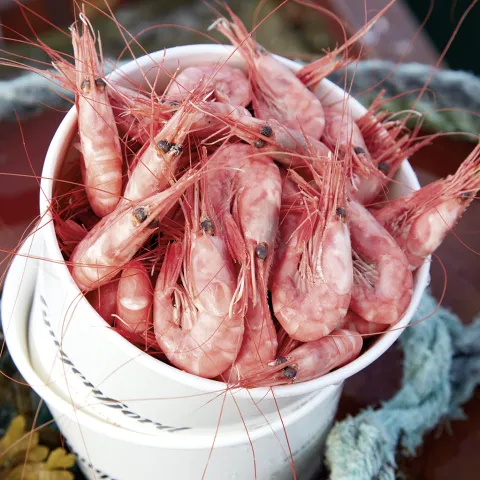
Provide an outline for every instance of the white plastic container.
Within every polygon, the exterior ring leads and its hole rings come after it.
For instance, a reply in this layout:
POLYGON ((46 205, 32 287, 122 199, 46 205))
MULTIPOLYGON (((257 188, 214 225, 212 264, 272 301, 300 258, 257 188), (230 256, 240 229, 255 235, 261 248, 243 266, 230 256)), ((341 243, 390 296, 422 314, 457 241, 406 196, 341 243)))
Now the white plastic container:
MULTIPOLYGON (((31 361, 35 368, 36 373, 49 388, 73 405, 77 409, 85 412, 102 420, 121 425, 125 428, 151 435, 160 430, 171 432, 185 429, 185 427, 162 424, 138 415, 122 402, 118 402, 104 394, 101 386, 95 388, 82 373, 75 366, 64 352, 52 329, 48 307, 39 295, 39 278, 38 276, 29 318, 28 335, 28 347, 31 361)), ((217 417, 218 431, 222 433, 231 433, 232 428, 247 429, 252 432, 268 423, 278 419, 278 411, 263 416, 248 417, 236 424, 226 424, 217 417)), ((300 397, 298 401, 289 405, 288 410, 300 408, 314 397, 318 391, 300 397)), ((198 435, 205 434, 206 429, 196 427, 191 434, 198 435)), ((35 242, 36 250, 41 248, 42 238, 38 236, 35 242)), ((158 407, 162 407, 161 400, 158 407)), ((340 384, 338 390, 342 389, 340 384)))
MULTIPOLYGON (((110 329, 83 297, 70 275, 61 255, 48 209, 52 193, 52 178, 56 178, 65 155, 75 132, 76 112, 72 108, 59 127, 50 145, 42 174, 40 208, 46 260, 41 263, 39 286, 40 300, 47 309, 52 332, 72 366, 82 374, 92 389, 100 391, 111 400, 122 404, 132 414, 174 428, 210 428, 217 424, 221 412, 223 425, 236 425, 245 419, 249 422, 280 410, 283 414, 286 408, 302 400, 304 396, 328 386, 341 384, 344 380, 367 366, 384 353, 401 333, 400 327, 407 325, 417 307, 428 280, 429 262, 425 263, 414 275, 414 292, 410 306, 394 330, 379 336, 374 345, 351 363, 320 378, 306 382, 273 388, 275 399, 271 390, 263 388, 248 390, 229 391, 225 397, 225 384, 191 375, 163 363, 145 354, 110 329)), ((141 69, 153 80, 157 73, 156 63, 173 72, 179 64, 184 67, 204 62, 219 62, 228 58, 232 53, 232 47, 217 45, 194 45, 174 48, 145 56, 113 73, 109 80, 121 82, 126 77, 137 83, 142 79, 141 69)), ((405 160, 396 177, 399 183, 392 186, 390 194, 393 199, 420 186, 409 164, 405 160)), ((317 94, 329 102, 343 98, 345 94, 340 88, 325 80, 317 94)), ((360 117, 366 110, 351 98, 350 105, 354 117, 360 117)), ((237 53, 228 60, 231 65, 243 67, 243 61, 237 53)), ((292 61, 278 58, 293 71, 300 67, 292 61)), ((164 87, 168 77, 160 75, 159 89, 164 87)))
POLYGON ((104 422, 78 409, 67 399, 54 391, 51 385, 42 380, 30 358, 27 340, 31 300, 33 296, 38 260, 28 258, 28 241, 9 269, 5 286, 2 307, 2 316, 7 346, 14 362, 24 378, 44 400, 51 411, 68 444, 78 457, 79 464, 88 479, 99 478, 125 480, 160 478, 167 480, 220 479, 248 480, 252 478, 286 480, 292 478, 291 461, 293 457, 297 478, 308 480, 315 474, 321 463, 323 445, 336 411, 341 387, 328 387, 315 394, 301 406, 287 408, 281 422, 278 417, 257 428, 248 429, 248 436, 245 427, 230 427, 227 431, 219 433, 213 428, 195 432, 180 430, 173 431, 161 430, 147 432, 125 428, 126 419, 120 424, 104 422), (291 456, 285 437, 285 431, 291 450, 291 456))

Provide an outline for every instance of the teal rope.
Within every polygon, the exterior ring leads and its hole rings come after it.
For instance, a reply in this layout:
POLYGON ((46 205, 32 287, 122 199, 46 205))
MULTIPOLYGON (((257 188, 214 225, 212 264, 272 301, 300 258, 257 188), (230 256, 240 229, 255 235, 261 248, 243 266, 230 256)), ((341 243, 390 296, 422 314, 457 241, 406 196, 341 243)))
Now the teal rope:
MULTIPOLYGON (((404 371, 401 390, 389 401, 376 410, 366 409, 355 417, 350 417, 334 426, 327 439, 326 464, 331 472, 330 480, 395 480, 396 476, 395 452, 399 446, 405 455, 412 456, 423 440, 423 436, 443 420, 465 418, 461 405, 470 399, 475 389, 480 383, 480 317, 470 326, 464 326, 456 315, 441 307, 434 316, 405 330, 400 338, 400 343, 404 351, 404 371)), ((438 302, 429 294, 425 294, 413 320, 418 321, 432 313, 438 302)))

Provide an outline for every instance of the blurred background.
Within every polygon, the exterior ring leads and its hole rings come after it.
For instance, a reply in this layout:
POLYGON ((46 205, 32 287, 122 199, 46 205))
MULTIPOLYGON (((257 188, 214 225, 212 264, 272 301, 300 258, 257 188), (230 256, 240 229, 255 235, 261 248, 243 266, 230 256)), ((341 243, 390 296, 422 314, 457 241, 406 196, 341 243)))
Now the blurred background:
MULTIPOLYGON (((473 0, 398 0, 367 37, 368 57, 391 60, 416 61, 433 65, 449 40, 463 14, 473 4, 473 0), (419 27, 428 15, 428 20, 418 33, 419 27)), ((205 36, 194 33, 191 29, 205 32, 215 17, 211 7, 216 5, 215 1, 207 2, 196 0, 109 0, 108 4, 120 24, 133 36, 145 31, 138 39, 147 51, 178 45, 210 42, 205 36)), ((268 49, 276 53, 308 59, 321 54, 323 49, 343 41, 343 35, 337 21, 325 15, 313 13, 311 8, 290 1, 261 26, 258 32, 258 41, 268 49)), ((47 22, 33 15, 29 16, 30 25, 50 47, 69 53, 71 48, 67 37, 53 28, 48 22, 65 30, 74 19, 73 0, 21 0, 23 4, 45 18, 47 22)), ((480 21, 480 6, 474 5, 449 48, 442 66, 480 73, 480 44, 476 30, 480 21)), ((326 8, 335 14, 350 34, 358 30, 368 18, 387 4, 389 0, 314 0, 310 3, 326 8)), ((116 25, 99 10, 107 11, 105 0, 91 0, 87 12, 100 32, 106 56, 117 59, 125 45, 116 25)), ((31 37, 32 33, 16 0, 0 0, 1 36, 17 38, 19 34, 31 37)), ((247 25, 251 26, 255 13, 259 20, 280 4, 280 0, 267 0, 263 2, 248 0, 231 0, 227 2, 247 25)), ((4 38, 0 42, 1 48, 33 58, 42 58, 42 53, 4 38)), ((10 70, 2 69, 2 77, 16 74, 10 70)), ((355 48, 350 53, 355 56, 355 48)))

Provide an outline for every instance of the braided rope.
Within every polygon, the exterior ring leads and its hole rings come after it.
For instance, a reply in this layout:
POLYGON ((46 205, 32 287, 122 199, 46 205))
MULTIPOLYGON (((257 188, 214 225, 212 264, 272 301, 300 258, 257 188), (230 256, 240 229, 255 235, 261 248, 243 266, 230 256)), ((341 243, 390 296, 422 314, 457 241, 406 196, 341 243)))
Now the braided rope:
MULTIPOLYGON (((335 425, 327 437, 326 463, 330 470, 330 480, 393 480, 400 477, 395 460, 396 447, 401 446, 403 455, 412 456, 423 441, 423 435, 432 430, 439 422, 452 419, 465 419, 461 406, 472 397, 476 387, 480 385, 480 317, 469 326, 464 326, 459 318, 442 306, 430 319, 405 330, 400 337, 400 344, 404 352, 402 387, 393 398, 376 410, 366 409, 354 417, 349 417, 335 425)), ((437 307, 437 301, 429 293, 425 293, 413 321, 418 321, 427 316, 437 307)))

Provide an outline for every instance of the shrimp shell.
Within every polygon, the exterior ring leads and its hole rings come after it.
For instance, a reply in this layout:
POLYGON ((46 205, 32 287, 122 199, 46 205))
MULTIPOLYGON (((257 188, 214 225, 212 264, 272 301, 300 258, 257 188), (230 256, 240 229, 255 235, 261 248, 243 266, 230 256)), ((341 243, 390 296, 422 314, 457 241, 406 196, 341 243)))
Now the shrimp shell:
POLYGON ((367 321, 385 324, 391 324, 396 323, 409 305, 413 291, 413 279, 405 254, 390 235, 360 203, 351 200, 347 206, 353 254, 354 278, 350 309, 367 321))
POLYGON ((256 387, 281 385, 306 381, 318 378, 325 374, 350 362, 358 356, 363 346, 363 339, 358 333, 343 329, 339 329, 330 335, 303 344, 293 350, 286 356, 277 358, 277 360, 257 373, 244 380, 242 384, 251 388, 256 387))
POLYGON ((350 309, 347 313, 341 326, 342 329, 347 329, 358 333, 361 335, 371 335, 380 333, 384 331, 388 326, 385 324, 370 322, 365 320, 350 309))
POLYGON ((415 270, 437 249, 471 203, 480 187, 480 144, 478 144, 459 168, 455 174, 444 179, 440 179, 404 197, 397 198, 378 211, 372 211, 377 221, 390 233, 406 254, 411 269, 415 270))
POLYGON ((147 330, 151 323, 153 308, 153 289, 150 278, 143 264, 139 261, 134 261, 128 265, 128 267, 122 271, 121 277, 118 283, 117 299, 117 316, 120 321, 120 326, 125 329, 134 333, 141 334, 147 330))
POLYGON ((309 195, 311 201, 307 202, 300 223, 288 240, 284 255, 276 270, 271 286, 273 308, 277 319, 291 338, 306 342, 315 340, 331 332, 339 323, 347 312, 352 288, 353 278, 349 228, 345 218, 345 212, 343 206, 346 202, 344 176, 345 165, 332 159, 328 176, 318 183, 321 188, 321 193, 302 182, 296 173, 292 175, 305 195, 309 195))
POLYGON ((240 69, 226 65, 220 66, 213 64, 188 67, 181 71, 170 85, 165 94, 169 99, 182 100, 195 88, 201 84, 206 93, 210 89, 214 91, 215 99, 219 102, 226 103, 237 106, 247 106, 251 100, 249 82, 245 74, 240 69))
POLYGON ((87 293, 86 298, 99 315, 112 327, 114 323, 114 316, 117 312, 117 299, 118 281, 114 280, 104 285, 97 289, 87 293))
POLYGON ((219 236, 211 236, 204 232, 190 232, 185 248, 179 243, 173 244, 168 250, 155 288, 154 303, 154 328, 157 342, 172 364, 190 373, 207 378, 214 378, 226 370, 234 361, 237 356, 244 330, 243 312, 238 309, 230 310, 236 288, 236 276, 224 243, 219 236), (184 287, 177 285, 183 263, 184 269, 184 277, 190 279, 184 287))
POLYGON ((252 89, 252 102, 256 117, 266 120, 275 119, 288 128, 299 130, 317 139, 321 138, 325 125, 325 121, 322 106, 319 99, 304 85, 290 69, 282 64, 262 48, 254 41, 241 21, 230 9, 226 7, 232 19, 231 23, 225 18, 218 19, 213 26, 236 46, 246 62, 252 89))
POLYGON ((199 179, 199 172, 190 173, 184 175, 180 180, 167 190, 144 199, 141 205, 132 207, 128 204, 119 206, 116 210, 101 220, 77 246, 72 254, 69 267, 73 277, 80 289, 87 291, 102 286, 118 274, 125 264, 131 260, 136 253, 157 228, 156 226, 175 204, 185 189, 199 179))
POLYGON ((93 39, 88 27, 84 27, 82 36, 73 25, 71 30, 75 56, 77 93, 76 100, 81 151, 83 155, 82 170, 86 192, 91 206, 96 215, 103 217, 113 211, 120 199, 122 184, 122 152, 117 128, 112 108, 109 101, 106 84, 103 79, 104 73, 98 58, 93 39))

